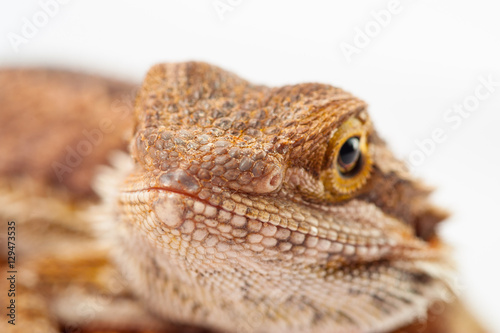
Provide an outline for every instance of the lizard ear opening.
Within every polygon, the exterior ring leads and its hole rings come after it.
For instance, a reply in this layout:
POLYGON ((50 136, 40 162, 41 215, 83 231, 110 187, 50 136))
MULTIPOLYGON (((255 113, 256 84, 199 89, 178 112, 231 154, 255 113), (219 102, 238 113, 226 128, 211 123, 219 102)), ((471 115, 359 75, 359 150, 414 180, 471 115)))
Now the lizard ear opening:
POLYGON ((326 163, 326 167, 321 176, 326 189, 334 196, 342 198, 350 196, 354 192, 360 189, 367 181, 370 176, 371 171, 372 161, 369 153, 368 136, 368 132, 370 128, 370 124, 369 120, 363 120, 357 117, 351 117, 336 129, 328 143, 326 163))

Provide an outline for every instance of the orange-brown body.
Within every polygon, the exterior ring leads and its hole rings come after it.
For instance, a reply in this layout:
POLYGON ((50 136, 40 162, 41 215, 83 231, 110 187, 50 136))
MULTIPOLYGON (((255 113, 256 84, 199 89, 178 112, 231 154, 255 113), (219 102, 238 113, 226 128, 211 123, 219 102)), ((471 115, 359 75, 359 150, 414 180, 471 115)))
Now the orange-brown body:
MULTIPOLYGON (((123 235, 136 234, 144 243, 149 231, 140 225, 147 217, 129 209, 118 193, 109 204, 104 197, 112 183, 105 182, 95 185, 99 175, 133 171, 131 176, 116 186, 124 191, 158 191, 145 206, 144 214, 153 212, 168 239, 175 229, 186 230, 187 214, 174 221, 167 215, 162 222, 162 213, 175 202, 176 208, 183 197, 198 200, 209 192, 203 203, 212 204, 214 186, 247 198, 249 202, 270 203, 282 210, 297 205, 297 211, 321 220, 321 214, 315 214, 310 205, 333 207, 353 206, 354 211, 362 213, 357 203, 374 207, 384 226, 381 236, 396 243, 367 255, 364 250, 351 254, 347 242, 339 253, 333 245, 324 250, 325 256, 301 259, 333 272, 344 270, 349 277, 355 266, 362 270, 372 261, 397 266, 405 262, 428 260, 445 271, 450 270, 446 251, 435 233, 435 225, 447 215, 427 202, 428 190, 409 175, 402 164, 394 158, 367 120, 365 103, 339 89, 317 83, 278 88, 255 86, 231 74, 205 64, 156 65, 149 73, 134 105, 136 89, 133 85, 75 73, 45 70, 4 70, 0 72, 0 199, 2 219, 16 221, 19 232, 17 247, 18 269, 18 326, 7 326, 7 331, 27 332, 37 327, 43 332, 77 329, 87 331, 183 331, 188 328, 165 323, 171 321, 224 330, 254 330, 240 319, 241 327, 206 311, 196 315, 187 312, 169 315, 169 311, 158 309, 158 300, 151 301, 162 291, 130 280, 135 270, 151 284, 161 276, 150 273, 153 266, 127 266, 124 262, 135 255, 123 235), (349 184, 332 174, 333 155, 338 151, 332 129, 350 132, 351 128, 342 129, 341 125, 352 116, 364 123, 355 133, 365 139, 366 172, 352 177, 349 184), (229 148, 244 144, 250 155, 231 155, 242 174, 218 172, 212 166, 205 171, 198 163, 209 153, 219 154, 217 142, 229 142, 229 148), (115 223, 101 227, 102 215, 106 221, 116 216, 117 225, 126 225, 121 235, 112 241, 115 223), (193 140, 192 149, 178 141, 171 146, 167 132, 184 135, 183 141, 193 140), (201 155, 194 139, 204 135, 212 146, 201 155), (241 168, 244 156, 252 156, 252 171, 259 165, 261 170, 249 174, 241 168), (133 159, 127 162, 112 153, 117 150, 126 152, 129 140, 133 159), (122 164, 135 163, 134 168, 121 171, 122 164), (112 169, 100 171, 99 166, 112 163, 112 169), (166 199, 164 191, 181 196, 166 199), (89 151, 77 150, 90 141, 89 151), (187 183, 185 173, 195 180, 187 183), (169 158, 161 160, 159 154, 167 154, 169 158)), ((429 294, 428 317, 423 320, 406 315, 405 320, 390 321, 394 332, 450 333, 484 332, 455 297, 447 282, 415 267, 407 267, 408 286, 429 294), (434 283, 447 292, 445 296, 432 292, 434 283)), ((293 219, 262 222, 248 209, 246 227, 230 229, 230 246, 240 239, 245 249, 247 237, 239 234, 252 232, 251 223, 262 223, 257 230, 272 229, 311 236, 311 225, 301 224, 289 229, 293 219)), ((292 258, 284 254, 286 246, 276 246, 277 251, 261 252, 249 246, 248 261, 254 264, 267 256, 274 266, 300 255, 299 247, 309 246, 311 242, 292 246, 292 258)), ((246 267, 246 263, 222 255, 195 257, 210 262, 210 270, 219 265, 246 267)), ((180 258, 167 243, 159 243, 145 253, 158 258, 164 250, 167 258, 180 258)), ((192 261, 182 269, 179 278, 195 269, 197 261, 192 261)), ((304 318, 304 327, 314 326, 317 319, 304 318)), ((201 308, 214 306, 225 311, 221 303, 199 304, 201 308)), ((219 211, 229 197, 222 197, 215 206, 219 211)), ((300 327, 300 311, 290 323, 300 327)), ((369 332, 368 320, 358 329, 369 332)), ((277 319, 262 319, 265 326, 277 319)), ((224 293, 219 290, 216 294, 226 301, 224 293)), ((324 239, 331 241, 326 227, 324 239)), ((196 229, 207 223, 199 220, 196 229)), ((279 314, 300 308, 300 301, 297 306, 279 314)), ((251 309, 243 301, 241 309, 251 309)))

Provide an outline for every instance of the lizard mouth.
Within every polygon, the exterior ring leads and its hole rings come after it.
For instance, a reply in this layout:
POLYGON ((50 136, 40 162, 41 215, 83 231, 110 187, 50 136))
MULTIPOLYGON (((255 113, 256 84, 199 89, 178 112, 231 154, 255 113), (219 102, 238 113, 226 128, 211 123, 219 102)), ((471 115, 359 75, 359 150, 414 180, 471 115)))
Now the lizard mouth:
MULTIPOLYGON (((134 207, 135 211, 140 207, 142 218, 134 220, 147 223, 147 227, 141 226, 148 233, 153 227, 166 238, 173 236, 180 236, 194 239, 198 242, 205 242, 209 238, 223 248, 235 247, 234 251, 246 250, 265 260, 288 260, 295 257, 301 257, 308 262, 313 263, 320 258, 333 262, 338 259, 350 263, 358 262, 362 263, 386 260, 439 260, 442 255, 441 243, 436 240, 426 242, 416 237, 412 228, 386 213, 372 203, 359 200, 352 200, 341 206, 301 205, 292 209, 289 203, 279 197, 253 197, 240 193, 222 192, 207 198, 168 187, 149 187, 143 190, 138 190, 122 193, 122 207, 134 207), (274 254, 267 257, 261 253, 274 254), (353 215, 357 210, 361 214, 353 215)), ((227 257, 225 253, 220 253, 219 257, 227 257)))

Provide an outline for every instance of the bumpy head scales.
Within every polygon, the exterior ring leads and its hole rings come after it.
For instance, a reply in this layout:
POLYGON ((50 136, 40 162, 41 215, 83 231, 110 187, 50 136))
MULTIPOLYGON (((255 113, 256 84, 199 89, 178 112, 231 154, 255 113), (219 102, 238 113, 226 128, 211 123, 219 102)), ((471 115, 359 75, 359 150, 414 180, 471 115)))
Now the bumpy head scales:
POLYGON ((445 253, 434 233, 435 225, 446 216, 427 202, 429 190, 410 177, 402 163, 395 159, 373 128, 364 102, 337 88, 320 84, 304 84, 274 88, 253 85, 230 73, 208 64, 192 63, 162 64, 151 68, 136 101, 136 126, 131 148, 136 168, 123 185, 119 199, 118 226, 124 253, 120 260, 126 272, 135 277, 136 288, 154 311, 170 319, 193 322, 226 330, 243 329, 251 331, 298 331, 333 332, 379 330, 388 329, 424 314, 429 304, 442 297, 448 270, 445 253))

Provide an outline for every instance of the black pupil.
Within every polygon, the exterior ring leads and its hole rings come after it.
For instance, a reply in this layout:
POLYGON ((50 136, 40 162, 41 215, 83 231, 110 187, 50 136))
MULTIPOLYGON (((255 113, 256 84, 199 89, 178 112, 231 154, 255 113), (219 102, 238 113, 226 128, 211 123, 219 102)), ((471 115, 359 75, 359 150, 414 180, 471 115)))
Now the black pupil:
POLYGON ((360 153, 359 149, 360 141, 359 137, 350 137, 343 145, 339 153, 339 160, 341 168, 347 172, 353 169, 355 165, 359 158, 360 153))

